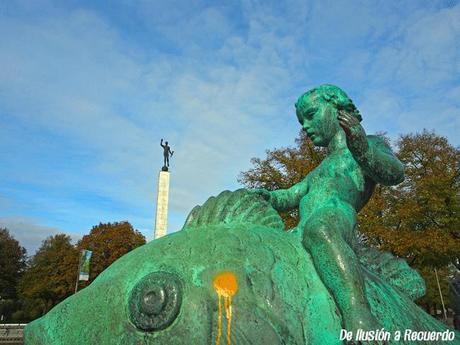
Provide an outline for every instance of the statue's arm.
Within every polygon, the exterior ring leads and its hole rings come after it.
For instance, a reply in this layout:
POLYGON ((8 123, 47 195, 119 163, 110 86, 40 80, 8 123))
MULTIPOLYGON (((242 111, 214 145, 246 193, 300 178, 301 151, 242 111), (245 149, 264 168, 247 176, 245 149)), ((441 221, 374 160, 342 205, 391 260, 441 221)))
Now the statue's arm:
POLYGON ((383 139, 376 136, 368 136, 368 149, 362 157, 357 157, 358 162, 368 176, 372 178, 376 182, 387 186, 400 184, 404 179, 404 166, 394 154, 389 146, 385 143, 383 139))
POLYGON ((367 136, 363 128, 355 117, 345 112, 339 112, 338 117, 339 122, 346 135, 347 145, 353 156, 365 173, 376 182, 385 185, 395 185, 401 183, 404 179, 404 166, 393 153, 391 149, 382 138, 375 136, 367 136))
POLYGON ((302 197, 308 193, 308 179, 309 181, 308 174, 304 179, 291 187, 287 189, 281 189, 270 192, 271 196, 270 201, 273 207, 278 211, 286 211, 291 210, 299 206, 300 201, 302 197))
POLYGON ((253 191, 258 194, 262 196, 278 211, 287 211, 296 208, 299 204, 302 197, 308 193, 309 178, 308 174, 303 180, 298 183, 287 189, 280 189, 272 191, 269 191, 265 189, 254 189, 253 191))
POLYGON ((163 139, 161 139, 160 144, 160 146, 164 148, 165 146, 163 144, 163 139))

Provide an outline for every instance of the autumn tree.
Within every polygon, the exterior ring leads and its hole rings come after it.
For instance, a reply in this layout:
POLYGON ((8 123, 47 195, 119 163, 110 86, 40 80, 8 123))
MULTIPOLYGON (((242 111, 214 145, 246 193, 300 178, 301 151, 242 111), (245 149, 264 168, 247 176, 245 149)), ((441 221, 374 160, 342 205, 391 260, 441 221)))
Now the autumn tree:
MULTIPOLYGON (((427 294, 421 302, 426 303, 435 301, 439 303, 439 296, 433 272, 435 267, 440 277, 443 292, 447 292, 447 277, 453 264, 460 270, 460 236, 459 203, 460 190, 459 185, 460 151, 448 143, 447 139, 426 130, 419 134, 402 135, 397 143, 396 154, 405 166, 406 180, 398 186, 388 187, 377 185, 373 195, 366 207, 360 212, 358 222, 360 232, 364 234, 368 244, 390 252, 407 260, 410 265, 420 270, 427 283, 427 294)), ((265 188, 271 190, 289 187, 298 182, 319 164, 324 156, 324 152, 314 147, 307 137, 303 133, 296 141, 296 147, 283 148, 268 151, 265 159, 253 158, 251 161, 254 167, 240 174, 238 181, 250 188, 265 188)), ((287 227, 291 228, 296 222, 297 213, 291 213, 283 216, 287 227)))
POLYGON ((18 282, 26 266, 26 251, 19 243, 9 232, 7 228, 0 228, 0 295, 2 299, 9 299, 16 298, 17 294, 17 290, 16 290, 18 282))
POLYGON ((10 321, 11 316, 18 307, 17 294, 17 286, 26 266, 26 251, 19 243, 9 232, 7 228, 0 228, 0 314, 4 316, 4 321, 10 321))
POLYGON ((361 213, 359 218, 360 230, 366 234, 372 244, 408 260, 411 266, 420 270, 427 284, 427 293, 419 302, 423 304, 440 303, 439 293, 434 272, 437 271, 443 295, 447 295, 447 281, 453 267, 459 270, 460 246, 460 150, 450 145, 447 139, 425 130, 421 133, 401 136, 398 142, 398 156, 405 166, 405 181, 396 187, 392 188, 377 187, 373 197, 361 213))
POLYGON ((360 229, 370 236, 373 243, 385 249, 390 250, 399 256, 408 259, 411 264, 422 266, 442 267, 451 264, 456 265, 460 269, 458 264, 460 253, 460 224, 459 217, 460 205, 459 201, 460 191, 460 150, 455 148, 448 143, 447 139, 425 130, 420 134, 402 136, 398 143, 398 156, 405 166, 405 181, 395 188, 387 188, 379 187, 373 199, 363 211, 360 220, 360 229))
POLYGON ((112 223, 100 224, 92 228, 89 234, 84 236, 77 244, 79 250, 83 249, 92 250, 92 255, 90 269, 90 279, 93 280, 104 270, 116 260, 126 253, 146 243, 145 238, 138 230, 135 230, 129 222, 116 222, 112 223))
POLYGON ((27 302, 24 303, 34 309, 25 311, 24 318, 32 319, 42 315, 73 292, 77 272, 78 260, 78 256, 77 251, 71 243, 70 236, 63 234, 58 234, 47 238, 43 241, 41 246, 31 260, 27 269, 19 285, 21 297, 27 302))
MULTIPOLYGON (((69 236, 62 234, 48 237, 42 244, 30 262, 19 285, 22 302, 22 310, 15 314, 14 319, 22 322, 32 320, 42 315, 64 299, 74 293, 78 273, 79 253, 81 249, 87 249, 93 251, 90 267, 91 282, 101 272, 118 258, 135 248, 145 243, 145 237, 127 222, 100 224, 92 228, 89 234, 84 236, 76 245, 72 244, 69 236)), ((82 282, 80 288, 89 283, 82 282)))

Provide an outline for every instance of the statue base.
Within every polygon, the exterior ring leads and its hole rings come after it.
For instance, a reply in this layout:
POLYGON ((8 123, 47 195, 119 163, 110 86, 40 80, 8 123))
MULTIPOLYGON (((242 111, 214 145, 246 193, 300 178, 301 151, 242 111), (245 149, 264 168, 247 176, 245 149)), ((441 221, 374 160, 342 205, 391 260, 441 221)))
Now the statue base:
POLYGON ((168 167, 167 166, 163 166, 161 170, 167 172, 168 171, 168 167))
POLYGON ((169 188, 170 172, 162 170, 159 174, 158 183, 157 200, 156 217, 155 221, 154 238, 155 239, 159 238, 167 234, 168 203, 169 195, 169 188))

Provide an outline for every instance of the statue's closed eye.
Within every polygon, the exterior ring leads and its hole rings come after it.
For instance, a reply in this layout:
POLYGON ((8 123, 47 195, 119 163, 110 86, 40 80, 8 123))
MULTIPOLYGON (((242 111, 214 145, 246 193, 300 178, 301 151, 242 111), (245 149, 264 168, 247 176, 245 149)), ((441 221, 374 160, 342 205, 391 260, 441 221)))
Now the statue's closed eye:
POLYGON ((311 119, 313 117, 317 110, 316 108, 312 109, 309 109, 311 110, 307 111, 305 116, 307 119, 311 119))

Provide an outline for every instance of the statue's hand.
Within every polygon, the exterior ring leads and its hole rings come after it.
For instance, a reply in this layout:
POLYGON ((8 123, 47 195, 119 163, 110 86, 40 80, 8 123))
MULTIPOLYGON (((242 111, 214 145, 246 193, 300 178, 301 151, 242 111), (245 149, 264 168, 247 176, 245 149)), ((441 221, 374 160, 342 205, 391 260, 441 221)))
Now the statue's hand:
POLYGON ((339 110, 337 116, 339 123, 341 127, 344 131, 346 135, 347 145, 349 149, 355 157, 363 157, 367 151, 369 146, 368 145, 366 134, 358 119, 354 116, 343 110, 339 110))
POLYGON ((270 191, 267 190, 262 188, 258 188, 254 189, 250 189, 249 191, 252 193, 259 195, 264 199, 269 202, 271 202, 271 196, 270 191))

